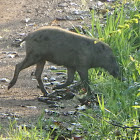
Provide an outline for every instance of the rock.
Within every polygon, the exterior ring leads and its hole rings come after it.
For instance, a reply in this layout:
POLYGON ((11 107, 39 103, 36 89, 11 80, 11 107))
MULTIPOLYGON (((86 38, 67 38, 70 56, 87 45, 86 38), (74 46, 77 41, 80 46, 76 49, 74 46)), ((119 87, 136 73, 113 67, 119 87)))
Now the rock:
POLYGON ((79 17, 70 16, 67 16, 63 17, 57 17, 56 20, 61 21, 69 20, 70 21, 74 21, 81 20, 81 17, 77 16, 79 17))
POLYGON ((37 24, 33 23, 29 23, 31 24, 26 24, 26 26, 35 26, 37 24))
POLYGON ((66 73, 62 72, 57 72, 56 75, 66 75, 66 73))
POLYGON ((75 10, 71 12, 71 14, 76 15, 89 14, 90 15, 89 11, 83 11, 79 10, 75 10))
POLYGON ((0 83, 9 83, 11 81, 9 79, 5 78, 1 78, 0 81, 0 83))
POLYGON ((46 77, 44 77, 43 80, 43 82, 48 82, 48 78, 46 77))
POLYGON ((74 21, 81 20, 81 17, 76 17, 70 16, 66 16, 65 19, 70 21, 74 21))
POLYGON ((83 138, 83 136, 79 135, 77 135, 73 137, 73 140, 82 140, 83 138))
POLYGON ((25 124, 16 126, 18 128, 23 128, 21 129, 27 128, 25 129, 30 129, 34 128, 34 126, 29 124, 28 125, 25 124))
POLYGON ((51 77, 49 80, 49 82, 53 82, 57 80, 56 79, 55 77, 51 77))
POLYGON ((2 51, 2 54, 6 54, 5 50, 3 53, 2 51))
POLYGON ((87 109, 88 108, 84 105, 82 106, 80 106, 76 108, 78 111, 82 111, 87 109))
POLYGON ((57 81, 51 82, 51 84, 55 86, 57 85, 60 85, 61 83, 57 81))
POLYGON ((71 2, 70 5, 74 6, 78 6, 78 4, 71 2))
POLYGON ((98 1, 97 4, 99 7, 104 5, 104 3, 100 1, 98 1))
POLYGON ((34 109, 38 109, 37 108, 36 106, 26 106, 26 108, 34 109))
POLYGON ((50 107, 48 108, 57 108, 61 107, 57 104, 53 104, 48 106, 50 107))
POLYGON ((30 18, 26 18, 25 21, 25 23, 28 23, 30 20, 30 18))
POLYGON ((0 40, 4 39, 2 38, 4 37, 0 36, 0 40))
POLYGON ((68 100, 72 99, 75 95, 73 92, 66 92, 66 93, 63 97, 63 99, 68 100))
POLYGON ((117 0, 106 0, 109 2, 115 2, 117 0))
POLYGON ((47 115, 52 115, 59 116, 60 114, 60 112, 58 111, 56 111, 45 109, 45 113, 49 114, 47 115))
POLYGON ((8 52, 7 55, 8 58, 12 58, 19 57, 19 55, 15 52, 8 52))
POLYGON ((73 125, 79 128, 81 128, 82 127, 80 123, 71 123, 71 125, 73 125))
POLYGON ((49 97, 40 96, 42 97, 38 97, 38 101, 47 102, 49 99, 49 97))
POLYGON ((25 36, 27 34, 25 33, 19 33, 20 36, 25 36))
POLYGON ((18 42, 22 40, 23 39, 17 38, 16 37, 15 42, 18 42))
POLYGON ((76 128, 73 126, 69 126, 71 127, 67 127, 68 132, 69 131, 72 131, 76 128))
POLYGON ((62 96, 56 96, 56 99, 57 101, 63 99, 62 96))
POLYGON ((57 103, 55 101, 47 100, 45 102, 46 104, 50 104, 53 105, 57 103))
POLYGON ((58 7, 68 7, 68 3, 64 3, 60 2, 62 3, 58 3, 58 7))
POLYGON ((78 112, 76 111, 67 111, 69 112, 64 112, 63 115, 66 116, 70 115, 74 115, 78 112))
POLYGON ((56 66, 52 66, 51 65, 50 70, 57 70, 57 67, 56 66))
POLYGON ((21 117, 17 114, 15 113, 11 113, 7 112, 9 113, 0 113, 0 117, 4 118, 8 118, 9 116, 9 119, 13 118, 17 118, 21 117))
POLYGON ((43 84, 45 87, 53 85, 49 82, 45 82, 47 83, 43 83, 43 84))

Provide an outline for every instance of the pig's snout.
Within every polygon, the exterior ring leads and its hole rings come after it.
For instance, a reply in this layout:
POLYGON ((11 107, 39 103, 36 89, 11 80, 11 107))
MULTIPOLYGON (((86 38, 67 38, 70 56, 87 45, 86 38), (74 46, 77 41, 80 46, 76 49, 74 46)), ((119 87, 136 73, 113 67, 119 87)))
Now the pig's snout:
POLYGON ((116 70, 112 70, 110 73, 113 77, 117 78, 121 77, 120 76, 119 70, 115 69, 116 70))

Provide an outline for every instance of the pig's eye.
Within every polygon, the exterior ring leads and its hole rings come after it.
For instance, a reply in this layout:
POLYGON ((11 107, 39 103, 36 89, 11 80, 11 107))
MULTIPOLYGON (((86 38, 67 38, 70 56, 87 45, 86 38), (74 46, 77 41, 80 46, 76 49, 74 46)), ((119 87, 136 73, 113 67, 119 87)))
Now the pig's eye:
POLYGON ((116 77, 118 76, 118 72, 114 70, 113 70, 112 74, 115 78, 116 77))

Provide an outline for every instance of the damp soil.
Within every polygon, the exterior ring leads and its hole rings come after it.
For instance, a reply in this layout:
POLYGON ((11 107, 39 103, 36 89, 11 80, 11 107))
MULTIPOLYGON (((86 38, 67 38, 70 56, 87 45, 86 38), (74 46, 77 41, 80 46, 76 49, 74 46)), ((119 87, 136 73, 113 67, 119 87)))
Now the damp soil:
MULTIPOLYGON (((0 80, 1 78, 0 85, 0 136, 2 133, 5 137, 7 135, 7 131, 9 127, 9 121, 17 117, 17 124, 25 124, 36 123, 39 117, 44 111, 44 109, 52 110, 47 103, 38 100, 38 96, 39 97, 43 95, 37 85, 38 85, 37 80, 31 75, 35 70, 35 66, 30 67, 22 71, 19 76, 17 82, 14 87, 7 91, 8 82, 12 79, 15 67, 15 65, 23 60, 25 56, 25 50, 24 45, 21 47, 13 47, 12 44, 21 39, 25 37, 28 33, 33 31, 40 27, 49 25, 52 26, 59 26, 63 28, 69 29, 75 26, 86 25, 89 21, 90 6, 94 5, 96 1, 89 1, 92 3, 83 3, 79 0, 76 1, 72 0, 65 1, 65 0, 30 0, 1 0, 0 3, 0 80)), ((76 106, 80 104, 78 100, 73 98, 68 100, 63 99, 56 102, 62 103, 64 107, 53 108, 54 110, 58 110, 61 112, 74 111, 76 106)), ((46 64, 42 75, 47 74, 48 77, 56 76, 56 73, 52 70, 50 68, 53 64, 46 62, 46 64)), ((51 84, 47 90, 51 93, 56 91, 50 89, 54 86, 51 84)), ((58 82, 64 81, 66 78, 66 74, 62 79, 58 80, 58 82)), ((55 66, 58 70, 66 70, 61 67, 55 66)), ((45 114, 47 118, 51 117, 46 114, 45 114)), ((66 115, 65 118, 69 118, 66 115)))

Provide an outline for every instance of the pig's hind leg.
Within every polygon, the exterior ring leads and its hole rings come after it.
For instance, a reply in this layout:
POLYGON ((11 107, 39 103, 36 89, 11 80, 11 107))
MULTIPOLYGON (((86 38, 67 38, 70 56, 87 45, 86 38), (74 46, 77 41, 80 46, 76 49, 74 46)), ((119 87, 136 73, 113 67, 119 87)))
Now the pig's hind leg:
POLYGON ((42 92, 44 95, 45 96, 49 95, 48 94, 44 87, 43 83, 41 79, 41 75, 44 68, 45 62, 46 61, 42 61, 38 63, 37 64, 35 74, 37 80, 40 88, 42 92))
POLYGON ((66 82, 63 84, 55 86, 53 89, 59 89, 64 88, 71 84, 73 82, 75 71, 76 71, 75 68, 67 68, 67 77, 68 77, 66 82))
POLYGON ((8 90, 15 85, 16 82, 18 78, 18 76, 21 70, 22 70, 37 63, 38 61, 38 59, 37 58, 33 59, 32 55, 28 55, 30 56, 26 56, 24 60, 20 63, 19 63, 16 65, 14 74, 13 78, 9 84, 8 86, 8 90))

